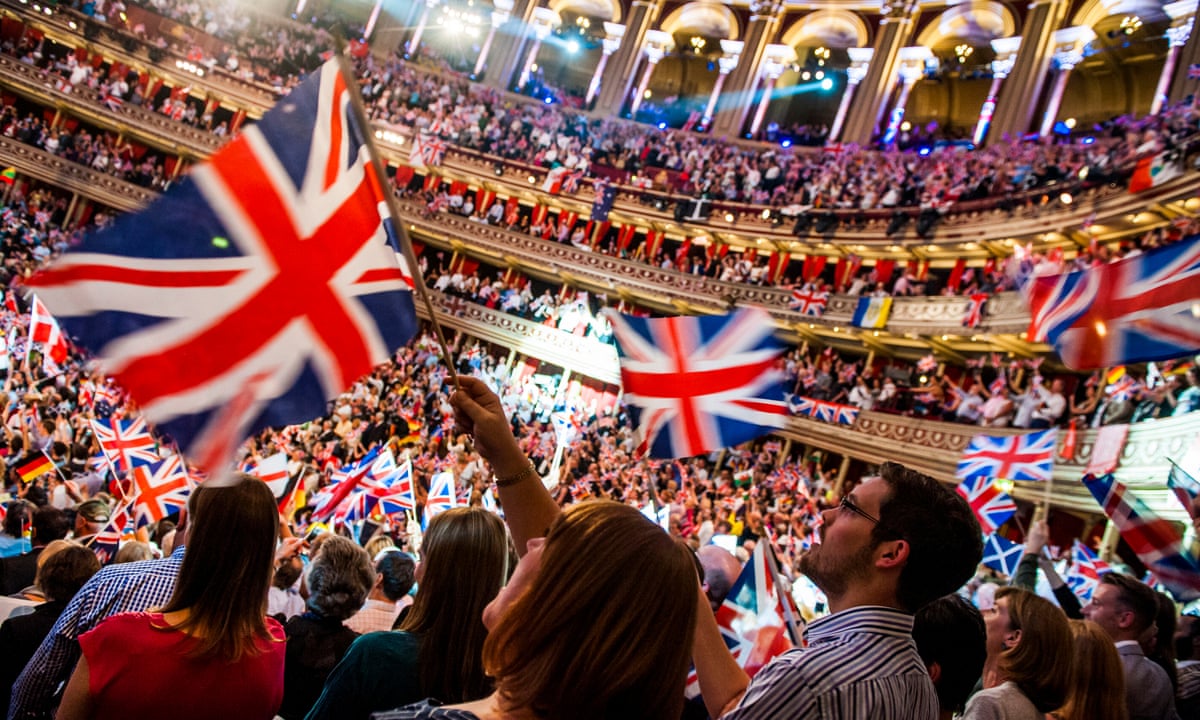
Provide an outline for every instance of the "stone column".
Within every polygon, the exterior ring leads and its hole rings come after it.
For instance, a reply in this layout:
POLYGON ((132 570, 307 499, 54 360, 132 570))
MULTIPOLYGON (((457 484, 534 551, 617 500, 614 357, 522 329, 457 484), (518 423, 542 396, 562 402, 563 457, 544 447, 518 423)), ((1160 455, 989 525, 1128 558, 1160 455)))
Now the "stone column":
POLYGON ((836 114, 827 137, 827 143, 837 142, 845 120, 846 115, 859 84, 866 76, 870 60, 874 52, 872 48, 849 48, 847 51, 851 60, 851 64, 847 69, 847 84, 845 88, 836 114))
POLYGON ((992 47, 996 54, 996 59, 992 61, 991 66, 993 77, 987 97, 981 108, 973 137, 974 145, 980 145, 986 135, 995 110, 998 94, 1005 79, 1011 71, 1016 59, 1016 53, 1020 46, 1021 38, 1017 37, 995 39, 991 43, 992 47))
POLYGON ((1054 54, 1054 62, 1057 69, 1054 86, 1051 91, 1039 130, 1039 136, 1045 136, 1051 133, 1055 123, 1071 70, 1083 60, 1082 48, 1096 36, 1090 28, 1077 26, 1061 29, 1055 33, 1056 47, 1054 54))
POLYGON ((843 141, 866 145, 870 142, 883 114, 895 83, 899 52, 906 44, 912 35, 919 8, 916 0, 885 0, 882 8, 883 16, 867 72, 856 90, 856 98, 848 111, 842 136, 843 141))
MULTIPOLYGON (((1168 50, 1156 89, 1150 110, 1151 115, 1159 113, 1167 101, 1172 80, 1178 63, 1178 59, 1181 49, 1186 45, 1194 25, 1194 17, 1188 16, 1177 18, 1172 14, 1173 19, 1179 23, 1167 29, 1168 50)), ((1172 4, 1164 7, 1167 12, 1171 13, 1172 4)))
POLYGON ((1064 0, 1034 0, 1028 10, 1021 35, 1022 41, 1013 66, 997 100, 996 109, 987 138, 989 143, 1003 142, 1006 135, 1014 138, 1024 135, 1030 127, 1049 70, 1055 47, 1054 33, 1063 23, 1069 4, 1064 0))
POLYGON ((428 22, 430 13, 433 6, 436 5, 438 0, 424 0, 420 15, 413 35, 406 44, 406 56, 415 56, 419 49, 421 39, 428 22))
POLYGON ((782 0, 750 0, 750 21, 746 31, 743 49, 735 67, 724 84, 724 94, 719 97, 717 111, 712 127, 712 134, 739 135, 753 102, 753 95, 760 71, 760 65, 767 46, 774 40, 780 26, 784 7, 782 0))
POLYGON ((602 55, 593 73, 585 99, 585 107, 589 105, 596 96, 601 86, 603 73, 611 56, 620 46, 625 30, 625 26, 610 22, 604 22, 605 36, 602 42, 602 55))
POLYGON ((898 73, 901 80, 901 88, 889 117, 889 121, 883 136, 883 144, 888 146, 892 144, 903 120, 908 99, 912 88, 924 73, 925 62, 932 57, 932 51, 923 46, 903 47, 898 54, 899 64, 898 73))
POLYGON ((556 25, 561 23, 558 13, 547 7, 537 7, 534 11, 532 23, 532 29, 535 39, 528 52, 517 82, 517 89, 522 90, 528 82, 536 62, 537 56, 542 43, 556 25))
POLYGON ((703 123, 705 127, 710 127, 715 110, 727 77, 737 65, 739 56, 744 46, 743 42, 721 39, 721 45, 723 54, 718 60, 718 66, 719 74, 716 80, 703 116, 703 123))
POLYGON ((606 73, 610 81, 601 85, 597 98, 595 109, 600 115, 618 116, 623 109, 623 105, 632 84, 636 67, 641 55, 646 35, 661 10, 663 0, 633 0, 620 44, 607 64, 606 73))
MULTIPOLYGON (((498 4, 490 15, 490 25, 488 33, 480 50, 478 59, 472 73, 472 78, 478 78, 486 66, 488 56, 495 38, 497 30, 505 24, 509 17, 509 12, 505 9, 500 9, 498 4)), ((511 1, 507 6, 511 9, 511 1)))
POLYGON ((638 86, 630 102, 630 116, 635 118, 646 92, 656 66, 673 47, 673 37, 668 33, 657 30, 651 30, 646 33, 644 52, 646 56, 646 63, 638 86))
MULTIPOLYGON (((493 57, 485 68, 484 83, 498 89, 507 90, 517 72, 522 57, 521 53, 538 0, 508 0, 510 11, 509 18, 498 34, 498 42, 494 42, 494 47, 491 53, 493 57)), ((501 4, 496 4, 498 10, 501 4)))
POLYGON ((762 62, 763 83, 760 100, 749 130, 750 136, 756 136, 763 122, 771 100, 771 95, 779 77, 787 66, 795 60, 795 52, 790 46, 777 44, 767 46, 762 62))

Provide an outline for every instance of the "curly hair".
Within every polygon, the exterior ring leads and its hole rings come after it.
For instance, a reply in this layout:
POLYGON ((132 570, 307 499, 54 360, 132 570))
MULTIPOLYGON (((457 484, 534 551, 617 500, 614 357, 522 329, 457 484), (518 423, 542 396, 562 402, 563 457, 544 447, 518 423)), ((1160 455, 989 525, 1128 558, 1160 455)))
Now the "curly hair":
POLYGON ((314 560, 308 578, 309 596, 307 602, 308 609, 321 616, 332 619, 345 620, 354 615, 362 606, 375 580, 375 574, 366 551, 347 538, 339 536, 330 536, 321 546, 320 551, 314 560))

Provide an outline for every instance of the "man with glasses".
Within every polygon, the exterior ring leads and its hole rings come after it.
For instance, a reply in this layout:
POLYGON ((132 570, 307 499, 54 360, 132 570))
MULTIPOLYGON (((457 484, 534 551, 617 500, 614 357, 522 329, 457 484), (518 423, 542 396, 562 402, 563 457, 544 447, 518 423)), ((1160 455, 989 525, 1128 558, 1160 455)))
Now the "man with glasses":
POLYGON ((937 693, 912 639, 913 614, 924 605, 957 589, 973 575, 982 556, 981 530, 965 500, 931 478, 894 463, 884 463, 878 477, 868 478, 844 497, 839 507, 824 511, 819 543, 800 558, 799 567, 827 596, 832 614, 810 624, 804 634, 808 646, 781 655, 750 679, 730 655, 710 614, 700 613, 693 652, 701 689, 711 716, 741 720, 752 718, 872 718, 883 720, 939 717, 937 693))

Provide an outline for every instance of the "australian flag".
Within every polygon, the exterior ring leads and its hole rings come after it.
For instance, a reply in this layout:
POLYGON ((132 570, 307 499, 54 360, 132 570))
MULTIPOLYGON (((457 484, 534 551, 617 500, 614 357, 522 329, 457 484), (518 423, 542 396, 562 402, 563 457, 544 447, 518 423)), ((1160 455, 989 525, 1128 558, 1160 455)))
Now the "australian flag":
POLYGON ((124 386, 141 407, 145 418, 170 434, 185 451, 213 427, 216 411, 238 396, 253 377, 256 390, 246 408, 245 432, 302 422, 325 412, 326 402, 392 355, 416 330, 411 275, 402 259, 380 178, 370 160, 367 139, 352 110, 350 87, 332 61, 318 69, 272 110, 140 214, 122 217, 109 228, 90 236, 30 282, 70 335, 95 355, 101 370, 124 386))
POLYGON ((786 424, 788 413, 781 382, 783 376, 775 362, 786 347, 773 336, 774 324, 765 309, 747 308, 726 316, 684 316, 655 319, 639 318, 606 311, 618 343, 623 391, 640 440, 639 452, 658 458, 688 457, 733 446, 758 437, 786 424))
POLYGON ((603 222, 607 221, 613 206, 618 188, 605 181, 601 180, 596 182, 595 187, 595 199, 593 203, 590 219, 597 222, 603 222))

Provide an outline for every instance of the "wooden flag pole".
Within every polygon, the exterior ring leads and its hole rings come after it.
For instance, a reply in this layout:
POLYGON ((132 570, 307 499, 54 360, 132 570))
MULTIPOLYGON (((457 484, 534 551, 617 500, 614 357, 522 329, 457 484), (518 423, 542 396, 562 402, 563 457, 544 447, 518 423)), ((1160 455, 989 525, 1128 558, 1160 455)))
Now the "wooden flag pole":
POLYGON ((396 232, 399 249, 409 267, 415 293, 422 300, 439 343, 442 358, 448 369, 456 390, 460 389, 459 382, 451 354, 423 279, 406 228, 400 220, 394 196, 387 184, 387 177, 375 146, 356 78, 345 53, 346 41, 339 33, 335 38, 336 54, 339 70, 347 87, 352 109, 363 134, 363 142, 379 185, 380 193, 384 197, 396 232))

